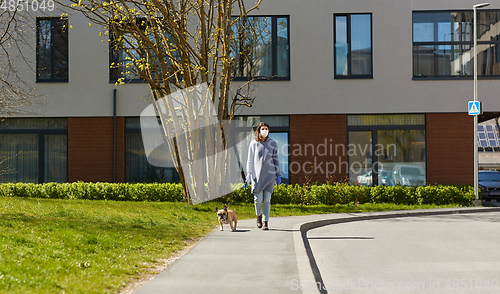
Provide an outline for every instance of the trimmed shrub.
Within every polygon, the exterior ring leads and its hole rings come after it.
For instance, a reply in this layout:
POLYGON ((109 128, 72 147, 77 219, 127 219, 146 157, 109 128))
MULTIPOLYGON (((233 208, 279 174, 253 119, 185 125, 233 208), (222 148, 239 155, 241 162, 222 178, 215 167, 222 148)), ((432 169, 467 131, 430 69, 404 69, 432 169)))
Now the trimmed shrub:
POLYGON ((73 183, 47 183, 43 184, 21 183, 12 183, 0 184, 0 196, 11 197, 48 198, 55 199, 78 199, 101 200, 134 201, 166 201, 170 202, 183 201, 183 192, 181 184, 173 183, 159 184, 161 183, 143 184, 113 183, 98 183, 77 182, 73 183))
MULTIPOLYGON (((363 186, 354 186, 344 183, 332 183, 334 184, 288 185, 280 185, 275 187, 272 199, 273 204, 315 205, 320 204, 330 205, 343 204, 386 203, 402 204, 406 205, 433 204, 439 205, 454 204, 469 207, 474 199, 473 187, 465 185, 454 186, 448 185, 410 187, 394 186, 377 186, 373 187, 363 186)), ((79 199, 129 201, 158 201, 175 202, 184 201, 182 185, 178 183, 137 183, 133 184, 125 183, 98 183, 76 182, 74 183, 47 183, 43 184, 23 183, 12 183, 0 184, 0 196, 13 197, 47 198, 52 199, 79 199)), ((253 195, 250 187, 246 188, 243 187, 217 200, 232 203, 253 203, 253 195)))

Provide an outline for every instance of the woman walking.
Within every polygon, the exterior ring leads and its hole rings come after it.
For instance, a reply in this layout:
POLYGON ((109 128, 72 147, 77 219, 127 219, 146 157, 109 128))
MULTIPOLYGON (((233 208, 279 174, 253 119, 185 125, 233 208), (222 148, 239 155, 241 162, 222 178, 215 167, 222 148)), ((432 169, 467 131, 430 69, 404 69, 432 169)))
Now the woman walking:
POLYGON ((275 183, 278 185, 281 183, 281 177, 278 154, 278 147, 276 141, 268 137, 270 129, 268 124, 260 121, 255 132, 255 140, 252 140, 249 147, 247 165, 247 171, 246 182, 252 184, 252 189, 251 191, 254 195, 254 201, 257 218, 257 227, 265 230, 269 230, 268 223, 269 219, 271 202, 270 202, 275 183))

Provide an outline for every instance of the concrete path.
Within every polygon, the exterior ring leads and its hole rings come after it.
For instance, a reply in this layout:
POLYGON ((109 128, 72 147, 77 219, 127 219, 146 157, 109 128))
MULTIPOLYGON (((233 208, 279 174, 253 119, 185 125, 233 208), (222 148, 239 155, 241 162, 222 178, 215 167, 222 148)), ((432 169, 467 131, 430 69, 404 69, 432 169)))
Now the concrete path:
POLYGON ((134 293, 140 294, 177 293, 215 293, 219 294, 230 293, 324 293, 328 291, 319 291, 313 287, 318 282, 322 282, 322 274, 312 250, 310 242, 307 238, 307 232, 311 229, 333 224, 378 219, 384 219, 400 217, 450 214, 495 211, 500 212, 500 208, 466 208, 461 209, 426 210, 351 214, 334 214, 275 218, 271 217, 269 224, 270 231, 262 231, 255 226, 255 220, 243 220, 238 222, 238 228, 237 232, 231 232, 228 226, 223 231, 215 230, 198 243, 191 251, 177 260, 164 271, 134 293))

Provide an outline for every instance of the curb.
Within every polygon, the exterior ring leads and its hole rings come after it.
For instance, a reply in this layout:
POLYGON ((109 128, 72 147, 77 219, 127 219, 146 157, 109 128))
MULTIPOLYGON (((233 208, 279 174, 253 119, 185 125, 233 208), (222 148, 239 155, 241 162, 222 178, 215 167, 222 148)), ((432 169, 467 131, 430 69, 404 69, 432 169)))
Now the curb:
MULTIPOLYGON (((306 281, 311 284, 313 280, 316 285, 324 285, 323 281, 314 257, 311 250, 307 235, 308 230, 328 225, 351 222, 380 219, 426 216, 460 214, 471 213, 500 212, 500 207, 476 207, 472 208, 455 208, 420 210, 364 213, 355 216, 342 214, 343 215, 330 215, 330 218, 323 219, 299 223, 293 226, 293 239, 297 262, 300 281, 306 281)), ((309 285, 301 293, 320 293, 324 294, 328 292, 323 289, 317 289, 317 287, 311 287, 309 285), (307 290, 311 288, 315 288, 318 290, 307 290)))

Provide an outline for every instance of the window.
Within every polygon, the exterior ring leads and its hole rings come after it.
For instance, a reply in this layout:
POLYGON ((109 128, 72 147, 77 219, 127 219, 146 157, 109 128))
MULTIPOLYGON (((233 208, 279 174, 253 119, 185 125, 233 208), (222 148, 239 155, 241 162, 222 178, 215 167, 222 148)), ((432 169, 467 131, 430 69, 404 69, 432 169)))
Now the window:
POLYGON ((171 167, 157 167, 149 164, 145 151, 143 143, 143 139, 141 134, 140 121, 139 117, 130 117, 125 119, 126 128, 125 131, 125 182, 143 182, 147 183, 156 182, 180 182, 179 176, 175 168, 171 167))
POLYGON ((231 56, 235 60, 232 73, 234 80, 246 80, 250 79, 269 80, 290 80, 289 16, 253 16, 243 18, 237 21, 233 26, 233 37, 231 43, 231 56))
POLYGON ((36 72, 37 76, 37 82, 68 82, 68 19, 59 17, 55 18, 37 18, 37 43, 36 54, 37 68, 36 72))
MULTIPOLYGON (((413 12, 413 73, 414 79, 436 78, 470 78, 473 74, 474 51, 473 44, 473 11, 448 11, 444 12, 413 12)), ((478 19, 477 37, 478 45, 478 77, 500 77, 500 26, 500 11, 480 10, 477 15, 478 19)))
MULTIPOLYGON (((136 38, 124 28, 119 34, 119 36, 112 34, 110 40, 110 78, 110 82, 115 83, 118 79, 122 78, 128 82, 145 82, 139 76, 139 74, 133 60, 141 60, 141 53, 146 54, 145 48, 142 48, 143 52, 141 52, 140 44, 138 44, 136 38), (116 41, 120 38, 121 42, 116 41)), ((155 43, 158 48, 163 48, 159 51, 166 52, 171 52, 173 58, 179 59, 177 51, 165 48, 164 43, 156 44, 153 32, 145 18, 137 18, 136 22, 153 43, 155 43)), ((167 72, 174 72, 171 60, 168 54, 165 53, 163 57, 167 64, 167 72)), ((157 70, 153 69, 150 71, 154 80, 157 74, 161 69, 157 66, 157 70)), ((153 63, 158 66, 159 63, 159 59, 156 55, 153 59, 153 63)), ((164 32, 167 41, 170 39, 167 33, 164 32)))
POLYGON ((140 59, 139 53, 136 50, 134 44, 136 45, 136 43, 128 33, 124 33, 120 36, 123 38, 123 44, 124 48, 119 48, 118 44, 113 42, 117 37, 111 37, 110 50, 110 82, 116 82, 119 78, 123 78, 128 81, 134 80, 141 81, 134 69, 129 67, 133 66, 133 62, 130 58, 140 59), (128 53, 125 52, 128 50, 128 53))
POLYGON ((371 14, 336 14, 334 17, 334 35, 335 44, 334 48, 335 68, 335 78, 373 78, 372 45, 372 18, 371 14))
MULTIPOLYGON (((158 167, 150 164, 146 156, 141 133, 140 119, 136 117, 125 118, 125 182, 180 182, 179 175, 174 167, 158 167)), ((271 130, 270 137, 277 142, 278 146, 280 167, 282 177, 282 181, 285 185, 290 183, 289 174, 289 158, 290 154, 289 147, 289 133, 290 129, 288 116, 240 116, 235 119, 249 124, 255 127, 260 121, 266 121, 270 126, 271 130)), ((245 166, 248 154, 248 147, 250 143, 254 138, 254 129, 251 127, 239 127, 236 131, 237 152, 241 164, 245 166)), ((165 157, 157 161, 165 161, 165 157)), ((150 161, 152 156, 157 156, 150 153, 150 161)), ((241 171, 237 169, 236 173, 241 171)))
POLYGON ((34 183, 59 182, 67 182, 68 178, 68 166, 67 119, 63 118, 27 118, 17 119, 9 118, 0 122, 0 183, 13 182, 30 182, 34 183))
POLYGON ((426 184, 426 149, 425 114, 403 114, 399 115, 347 115, 348 145, 348 153, 350 180, 351 184, 364 185, 381 185, 392 186, 396 185, 413 186, 426 184))

